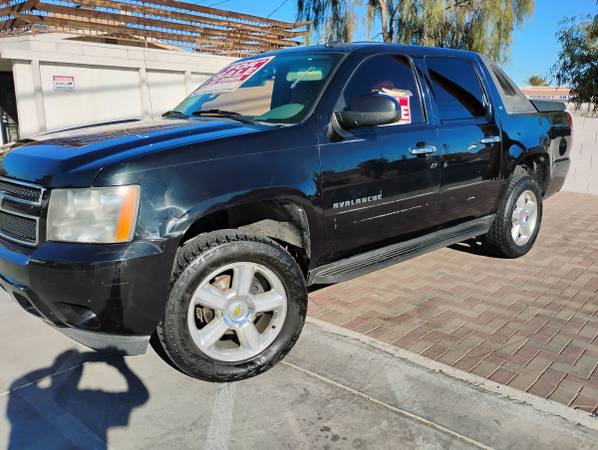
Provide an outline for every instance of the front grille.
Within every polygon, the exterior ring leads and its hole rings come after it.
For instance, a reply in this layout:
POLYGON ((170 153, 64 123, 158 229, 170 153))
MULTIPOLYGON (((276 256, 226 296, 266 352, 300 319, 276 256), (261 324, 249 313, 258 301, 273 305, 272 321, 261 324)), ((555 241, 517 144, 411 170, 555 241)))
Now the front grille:
POLYGON ((10 179, 0 177, 0 236, 8 240, 35 247, 38 243, 39 229, 39 218, 41 214, 41 207, 43 192, 43 188, 32 184, 10 179), (9 204, 4 204, 7 199, 9 204))
POLYGON ((41 202, 42 189, 33 185, 17 183, 15 181, 4 178, 0 178, 0 196, 12 199, 16 201, 22 201, 35 204, 40 204, 41 202))
POLYGON ((32 218, 15 215, 4 211, 0 211, 0 234, 6 238, 12 240, 33 245, 37 244, 37 220, 32 218))

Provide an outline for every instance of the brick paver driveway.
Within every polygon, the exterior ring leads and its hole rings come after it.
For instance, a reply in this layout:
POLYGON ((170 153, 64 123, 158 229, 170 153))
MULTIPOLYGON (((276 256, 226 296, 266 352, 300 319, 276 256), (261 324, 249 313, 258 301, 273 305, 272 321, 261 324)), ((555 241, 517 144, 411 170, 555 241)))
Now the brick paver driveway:
POLYGON ((546 201, 542 229, 534 250, 526 257, 516 260, 495 259, 482 254, 474 247, 464 244, 441 250, 350 281, 310 293, 310 315, 367 335, 489 379, 578 408, 596 413, 598 406, 598 197, 585 194, 561 193, 546 201))

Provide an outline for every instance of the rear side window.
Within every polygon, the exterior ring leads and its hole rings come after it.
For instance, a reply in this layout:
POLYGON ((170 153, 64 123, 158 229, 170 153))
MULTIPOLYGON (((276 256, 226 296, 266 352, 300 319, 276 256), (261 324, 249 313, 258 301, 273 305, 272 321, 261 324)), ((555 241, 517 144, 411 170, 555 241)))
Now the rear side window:
POLYGON ((431 80, 433 93, 439 112, 441 121, 452 120, 469 119, 486 115, 484 96, 480 81, 471 63, 465 59, 448 57, 427 57, 426 61, 431 80))
POLYGON ((356 71, 346 87, 336 109, 342 110, 351 104, 352 100, 357 97, 374 94, 389 95, 397 99, 401 105, 402 118, 396 125, 424 123, 424 116, 418 86, 410 62, 406 57, 398 55, 377 55, 365 60, 356 71))
POLYGON ((529 100, 501 68, 496 63, 487 64, 490 69, 490 73, 502 99, 506 112, 509 114, 534 113, 536 110, 529 100))

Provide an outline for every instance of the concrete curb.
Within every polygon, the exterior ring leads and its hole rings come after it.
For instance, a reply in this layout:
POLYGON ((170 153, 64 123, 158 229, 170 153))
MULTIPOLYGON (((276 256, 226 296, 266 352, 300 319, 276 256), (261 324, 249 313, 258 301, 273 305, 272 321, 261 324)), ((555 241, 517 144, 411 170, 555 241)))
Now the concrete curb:
POLYGON ((550 400, 507 386, 497 383, 479 376, 438 362, 414 353, 377 340, 373 338, 309 316, 307 322, 320 328, 324 331, 359 341, 368 345, 431 371, 443 373, 448 376, 470 384, 487 391, 500 395, 509 399, 530 405, 540 412, 561 417, 573 423, 579 424, 598 432, 598 418, 580 410, 576 410, 560 403, 550 400))

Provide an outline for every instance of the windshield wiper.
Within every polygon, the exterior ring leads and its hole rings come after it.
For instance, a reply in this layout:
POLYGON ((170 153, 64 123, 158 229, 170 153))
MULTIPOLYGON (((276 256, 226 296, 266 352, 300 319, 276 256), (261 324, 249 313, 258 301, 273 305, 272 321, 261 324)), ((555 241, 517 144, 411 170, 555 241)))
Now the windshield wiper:
POLYGON ((179 118, 184 119, 188 118, 188 115, 183 113, 179 111, 173 110, 169 110, 171 111, 168 111, 161 116, 164 118, 179 118))
POLYGON ((191 114, 194 116, 210 116, 227 118, 233 120, 248 124, 255 124, 260 122, 258 121, 242 115, 240 113, 229 111, 217 109, 210 109, 208 110, 204 110, 196 111, 191 114))

